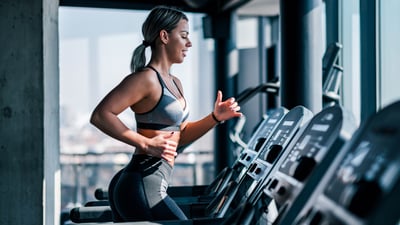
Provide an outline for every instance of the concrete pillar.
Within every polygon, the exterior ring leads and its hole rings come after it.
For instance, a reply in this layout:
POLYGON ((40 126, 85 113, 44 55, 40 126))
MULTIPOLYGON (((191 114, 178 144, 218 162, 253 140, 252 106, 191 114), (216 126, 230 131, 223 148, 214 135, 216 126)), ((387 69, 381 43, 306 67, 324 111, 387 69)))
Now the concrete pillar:
POLYGON ((58 1, 46 0, 24 0, 20 1, 2 0, 0 4, 0 33, 0 165, 0 224, 9 224, 52 225, 59 224, 60 181, 59 164, 59 137, 58 133, 59 119, 58 37, 58 1))
POLYGON ((322 0, 280 0, 281 55, 281 89, 280 93, 282 105, 289 109, 299 105, 303 105, 315 113, 319 112, 322 108, 322 59, 323 55, 322 44, 322 0))

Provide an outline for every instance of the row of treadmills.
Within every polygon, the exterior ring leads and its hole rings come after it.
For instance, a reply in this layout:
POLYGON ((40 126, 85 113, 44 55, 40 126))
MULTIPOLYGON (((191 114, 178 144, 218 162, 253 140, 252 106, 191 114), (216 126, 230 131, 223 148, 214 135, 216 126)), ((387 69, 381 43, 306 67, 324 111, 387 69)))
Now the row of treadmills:
POLYGON ((351 114, 338 105, 328 106, 315 115, 305 107, 298 106, 288 110, 282 107, 270 110, 260 123, 232 166, 225 168, 211 184, 191 187, 170 187, 168 191, 189 218, 188 220, 174 221, 160 221, 116 222, 107 201, 107 193, 97 194, 98 201, 88 202, 85 206, 75 208, 70 211, 70 224, 106 224, 139 225, 152 224, 185 225, 198 224, 211 225, 215 224, 232 225, 261 225, 265 224, 282 225, 330 225, 334 224, 359 225, 382 225, 399 224, 400 214, 399 204, 400 196, 400 100, 384 108, 357 127, 351 114))

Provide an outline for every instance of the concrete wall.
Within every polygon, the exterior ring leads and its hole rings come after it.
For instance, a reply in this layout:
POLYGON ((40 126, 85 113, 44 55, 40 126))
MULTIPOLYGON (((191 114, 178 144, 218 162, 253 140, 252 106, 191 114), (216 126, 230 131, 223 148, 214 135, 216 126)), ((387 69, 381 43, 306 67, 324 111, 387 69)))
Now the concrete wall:
POLYGON ((54 225, 59 223, 59 171, 58 98, 58 5, 58 1, 44 0, 1 0, 0 5, 0 147, 0 197, 0 224, 27 224, 34 225, 38 224, 54 225))

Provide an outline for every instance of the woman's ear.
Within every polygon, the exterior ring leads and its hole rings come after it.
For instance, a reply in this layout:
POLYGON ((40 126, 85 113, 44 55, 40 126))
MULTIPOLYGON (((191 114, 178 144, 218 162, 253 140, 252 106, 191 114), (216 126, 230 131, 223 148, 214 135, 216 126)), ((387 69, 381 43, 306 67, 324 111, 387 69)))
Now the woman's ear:
POLYGON ((160 34, 160 39, 162 43, 167 44, 169 39, 168 34, 169 33, 165 30, 161 30, 159 36, 160 34))

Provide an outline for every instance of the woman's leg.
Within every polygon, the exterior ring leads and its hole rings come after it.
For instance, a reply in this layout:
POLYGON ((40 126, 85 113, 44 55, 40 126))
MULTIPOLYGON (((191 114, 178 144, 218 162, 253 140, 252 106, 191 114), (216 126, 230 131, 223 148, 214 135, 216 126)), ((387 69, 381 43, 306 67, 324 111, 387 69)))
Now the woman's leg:
POLYGON ((153 220, 150 210, 148 206, 146 197, 143 186, 142 176, 140 172, 129 172, 123 171, 117 183, 115 184, 112 195, 113 195, 113 204, 114 210, 118 216, 120 220, 125 221, 140 221, 153 220))
POLYGON ((183 220, 188 219, 179 207, 167 194, 168 183, 172 172, 172 167, 164 160, 152 157, 135 156, 130 163, 124 170, 115 185, 112 185, 110 189, 113 193, 108 194, 112 195, 113 209, 122 221, 143 221, 147 220, 151 221, 158 220, 183 220))
POLYGON ((113 216, 113 222, 123 222, 123 220, 122 218, 117 211, 115 207, 114 199, 113 195, 115 187, 122 173, 123 169, 122 169, 116 173, 110 182, 108 189, 108 199, 113 216))
POLYGON ((186 216, 176 203, 171 197, 167 196, 160 202, 156 205, 151 208, 152 215, 159 220, 187 220, 186 216))
POLYGON ((153 217, 157 220, 186 220, 187 218, 186 216, 176 203, 167 193, 168 183, 166 175, 166 170, 170 170, 169 168, 165 168, 166 165, 161 165, 158 170, 150 175, 143 177, 143 183, 145 188, 145 192, 149 207, 151 211, 153 217))

